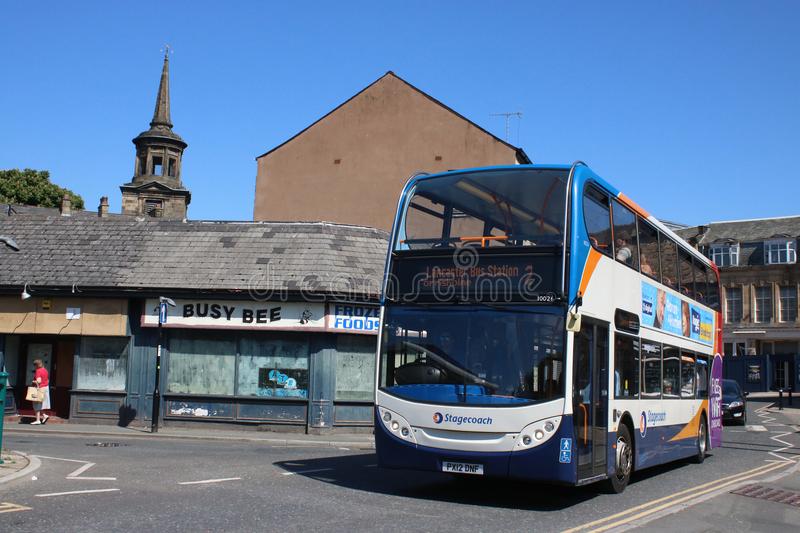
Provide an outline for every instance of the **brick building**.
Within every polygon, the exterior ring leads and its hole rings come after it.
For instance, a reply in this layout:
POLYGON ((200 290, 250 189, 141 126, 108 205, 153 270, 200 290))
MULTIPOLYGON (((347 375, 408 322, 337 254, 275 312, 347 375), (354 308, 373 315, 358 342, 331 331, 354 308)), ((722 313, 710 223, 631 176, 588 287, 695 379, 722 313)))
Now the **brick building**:
POLYGON ((437 172, 460 168, 530 163, 529 158, 521 149, 508 144, 394 74, 389 72, 287 141, 258 157, 254 220, 322 220, 390 229, 402 187, 411 175, 420 172, 437 172))

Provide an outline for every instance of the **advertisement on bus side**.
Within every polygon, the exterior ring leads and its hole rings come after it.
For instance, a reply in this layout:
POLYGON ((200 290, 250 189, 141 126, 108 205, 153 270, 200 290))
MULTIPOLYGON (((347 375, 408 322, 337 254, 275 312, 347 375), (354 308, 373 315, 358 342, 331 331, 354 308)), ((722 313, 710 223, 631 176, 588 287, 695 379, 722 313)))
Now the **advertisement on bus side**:
POLYGON ((713 316, 711 312, 675 295, 642 280, 642 313, 641 324, 698 341, 711 346, 713 342, 713 316))

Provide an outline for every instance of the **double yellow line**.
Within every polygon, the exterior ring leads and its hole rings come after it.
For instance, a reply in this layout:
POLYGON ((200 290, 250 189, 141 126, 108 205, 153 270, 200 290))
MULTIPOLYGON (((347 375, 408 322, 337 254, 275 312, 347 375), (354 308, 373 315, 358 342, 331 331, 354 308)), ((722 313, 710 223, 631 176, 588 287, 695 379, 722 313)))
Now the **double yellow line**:
POLYGON ((654 500, 645 503, 607 517, 593 521, 565 531, 562 533, 575 533, 581 531, 590 531, 596 533, 623 526, 632 522, 712 492, 720 490, 750 478, 792 465, 793 461, 769 463, 753 469, 703 484, 654 500))

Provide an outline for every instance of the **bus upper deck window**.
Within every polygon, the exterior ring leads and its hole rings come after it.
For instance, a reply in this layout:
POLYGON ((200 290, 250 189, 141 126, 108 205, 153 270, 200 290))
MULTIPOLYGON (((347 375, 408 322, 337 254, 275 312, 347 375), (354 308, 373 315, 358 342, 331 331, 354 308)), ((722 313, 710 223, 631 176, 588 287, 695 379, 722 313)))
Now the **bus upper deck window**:
POLYGON ((603 254, 612 256, 610 212, 608 195, 592 187, 588 187, 585 192, 583 202, 584 219, 587 232, 592 246, 603 254))

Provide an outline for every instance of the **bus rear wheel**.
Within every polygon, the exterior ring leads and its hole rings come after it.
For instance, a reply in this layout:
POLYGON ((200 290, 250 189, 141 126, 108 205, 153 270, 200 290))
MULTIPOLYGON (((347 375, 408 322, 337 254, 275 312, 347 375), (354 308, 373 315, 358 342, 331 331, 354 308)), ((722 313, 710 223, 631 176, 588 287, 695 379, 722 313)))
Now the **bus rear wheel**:
POLYGON ((614 472, 608 481, 608 487, 612 493, 622 493, 628 484, 633 467, 633 447, 631 435, 628 428, 625 424, 621 424, 618 429, 616 438, 615 461, 615 467, 614 472))
POLYGON ((698 431, 697 448, 697 452, 693 460, 697 465, 703 463, 706 455, 707 449, 708 438, 706 420, 704 416, 701 416, 698 431))

